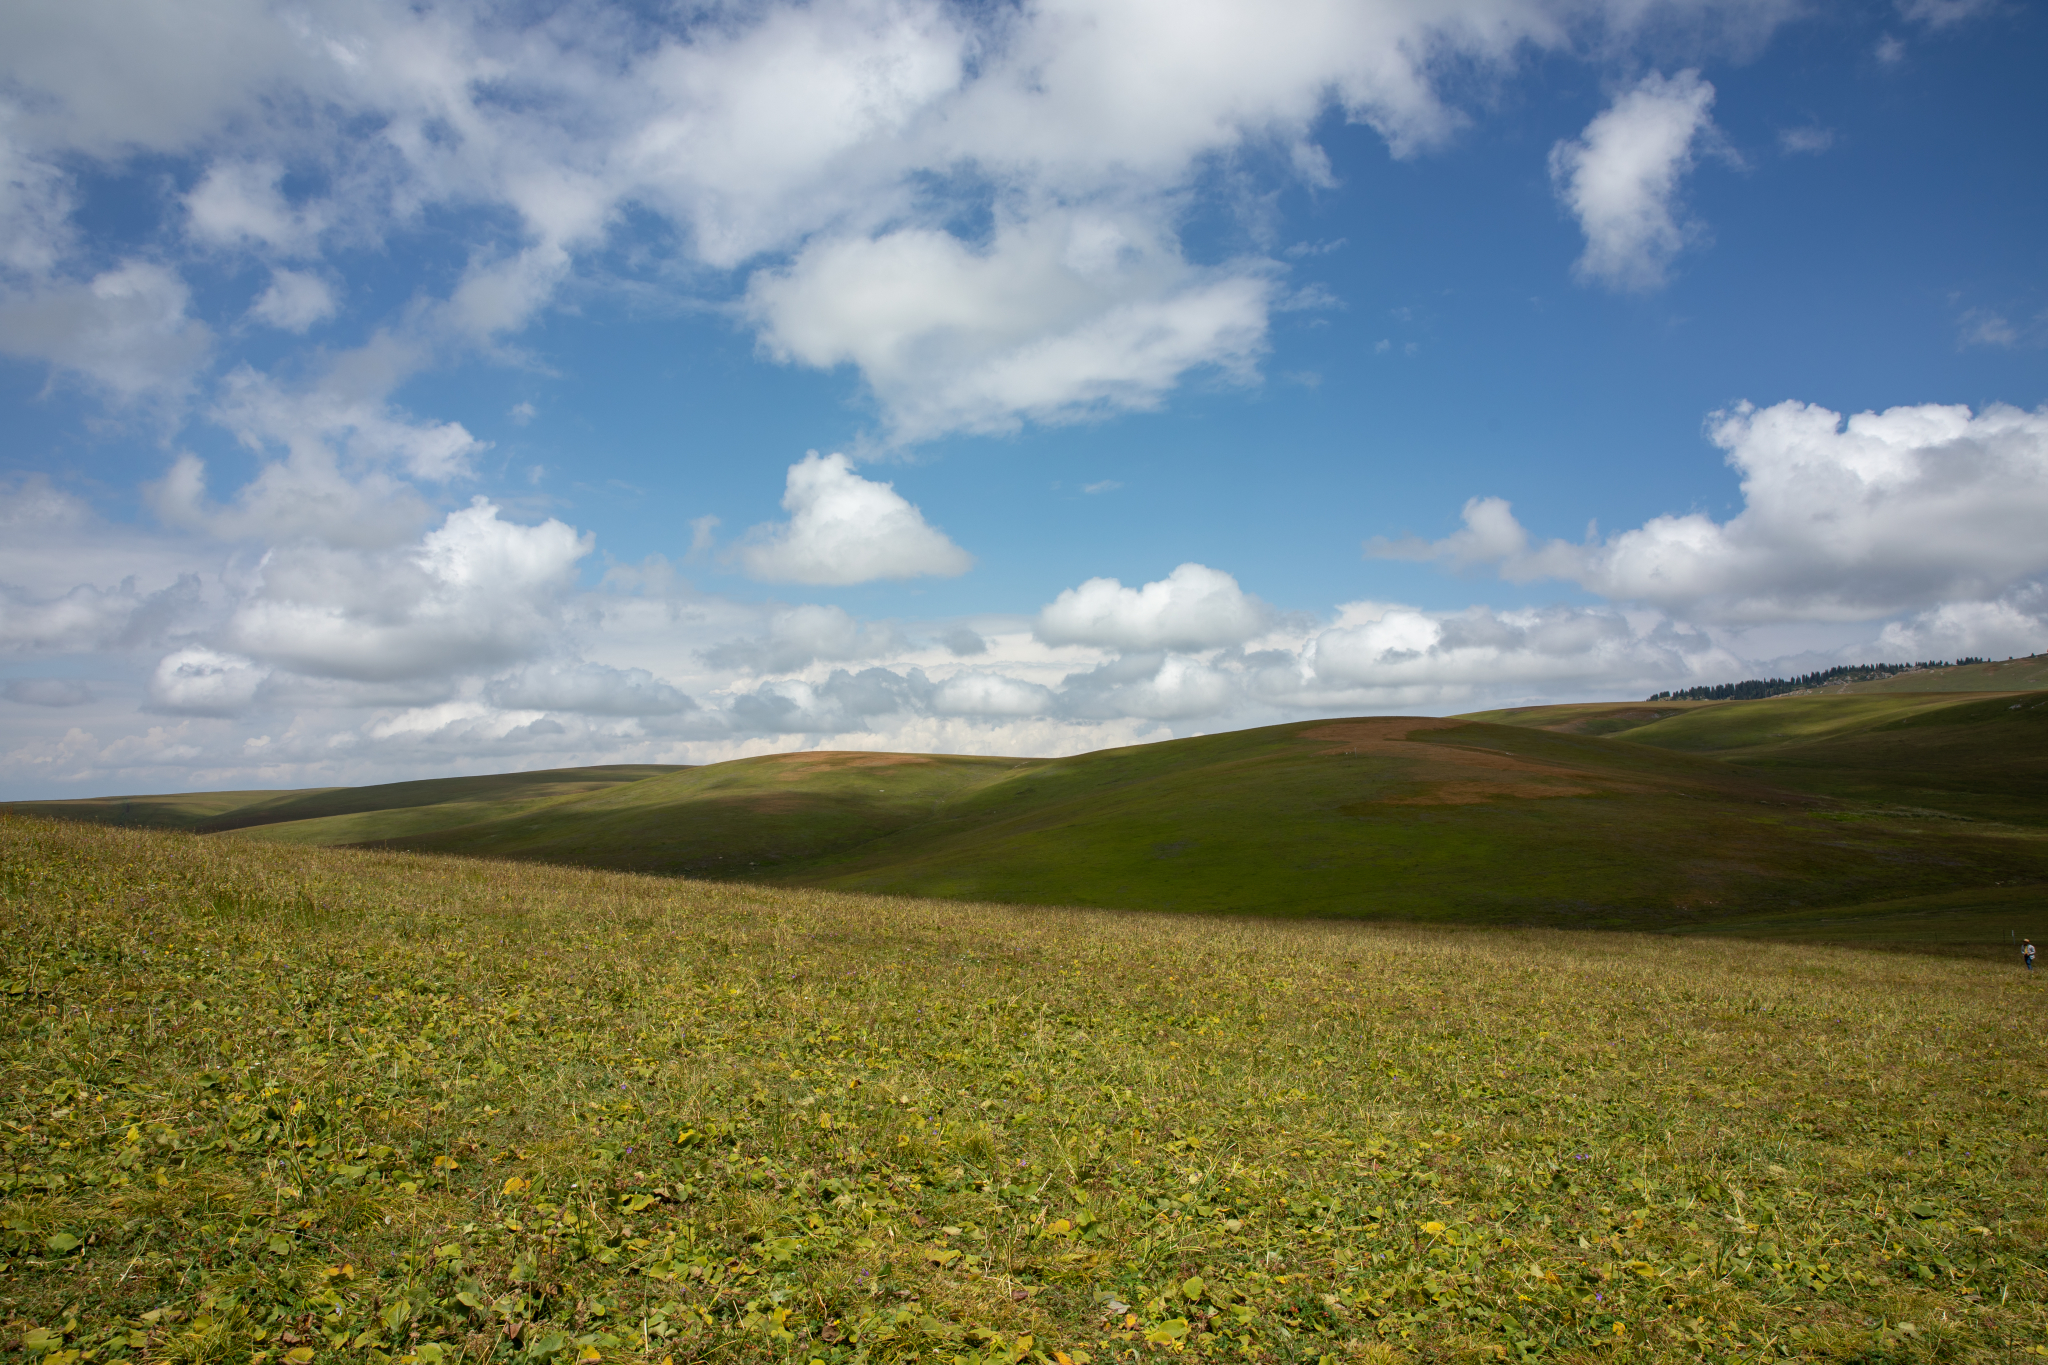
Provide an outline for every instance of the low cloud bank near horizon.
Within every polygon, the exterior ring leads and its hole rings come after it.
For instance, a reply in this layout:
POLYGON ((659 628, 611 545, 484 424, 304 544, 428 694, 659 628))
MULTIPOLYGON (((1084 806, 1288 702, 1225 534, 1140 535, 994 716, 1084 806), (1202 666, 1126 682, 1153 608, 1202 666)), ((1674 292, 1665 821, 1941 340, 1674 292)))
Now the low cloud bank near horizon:
MULTIPOLYGON (((1034 614, 869 621, 833 602, 747 602, 697 588, 662 561, 582 578, 595 538, 556 519, 526 525, 481 497, 420 523, 425 493, 381 464, 349 483, 336 464, 285 452, 212 512, 200 484, 163 500, 163 531, 118 533, 75 496, 33 478, 0 486, 0 790, 13 797, 154 789, 356 783, 442 773, 627 761, 700 762, 801 746, 1048 755, 1333 713, 1445 713, 1536 701, 1604 699, 1852 662, 2025 654, 2048 648, 2048 412, 1927 405, 1851 415, 1787 403, 1718 413, 1708 430, 1742 480, 1743 510, 1722 522, 1694 512, 1587 542, 1538 541, 1499 498, 1473 498, 1450 537, 1368 541, 1367 554, 1568 584, 1592 599, 1516 608, 1425 609, 1396 602, 1351 601, 1309 611, 1272 606, 1220 567, 1188 562, 1136 586, 1099 576, 1058 592, 1034 614), (265 522, 266 479, 335 479, 330 522, 304 511, 265 522), (399 513, 366 541, 355 511, 366 498, 399 513)), ((903 568, 937 573, 971 561, 890 488, 815 454, 791 468, 788 523, 755 542, 827 585, 903 568)))

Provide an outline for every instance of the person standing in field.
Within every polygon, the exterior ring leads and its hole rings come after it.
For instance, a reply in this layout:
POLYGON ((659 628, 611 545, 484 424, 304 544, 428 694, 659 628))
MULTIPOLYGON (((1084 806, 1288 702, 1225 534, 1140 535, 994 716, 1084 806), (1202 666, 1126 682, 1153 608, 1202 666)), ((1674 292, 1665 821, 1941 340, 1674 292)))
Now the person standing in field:
POLYGON ((2036 946, 2029 939, 2022 941, 2021 954, 2025 968, 2030 972, 2033 970, 2036 953, 2036 946))

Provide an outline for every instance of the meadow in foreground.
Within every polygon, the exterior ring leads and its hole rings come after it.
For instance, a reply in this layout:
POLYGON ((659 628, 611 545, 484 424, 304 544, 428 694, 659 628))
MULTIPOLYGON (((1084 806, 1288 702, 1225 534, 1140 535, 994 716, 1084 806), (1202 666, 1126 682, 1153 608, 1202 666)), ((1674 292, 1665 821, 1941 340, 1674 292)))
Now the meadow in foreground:
POLYGON ((2010 1361, 2048 1356, 2045 983, 1985 962, 1702 939, 1183 918, 901 900, 254 843, 0 817, 0 968, 7 1114, 0 1135, 0 1347, 42 1365, 125 1360, 262 1365, 589 1361, 1676 1360, 2010 1361))

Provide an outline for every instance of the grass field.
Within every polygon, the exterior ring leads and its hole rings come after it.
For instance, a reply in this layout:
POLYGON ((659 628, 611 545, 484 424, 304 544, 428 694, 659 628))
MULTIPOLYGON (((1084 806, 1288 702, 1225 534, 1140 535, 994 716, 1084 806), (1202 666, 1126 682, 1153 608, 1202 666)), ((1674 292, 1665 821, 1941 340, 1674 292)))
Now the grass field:
POLYGON ((921 901, 283 845, 0 817, 0 1061, 7 1075, 0 1223, 6 1346, 43 1365, 130 1361, 244 1365, 819 1361, 1712 1361, 2009 1362, 2048 1356, 2048 1072, 2038 1043, 2047 987, 2012 964, 1713 939, 1164 916, 921 901))
POLYGON ((1742 917, 1702 924, 1675 926, 1660 932, 1671 934, 1729 936, 1790 942, 1823 943, 1859 948, 1941 953, 2004 963, 2015 961, 2023 938, 2042 940, 2044 922, 2048 922, 2048 887, 2026 885, 1986 887, 1864 904, 1842 910, 1822 908, 1742 917))

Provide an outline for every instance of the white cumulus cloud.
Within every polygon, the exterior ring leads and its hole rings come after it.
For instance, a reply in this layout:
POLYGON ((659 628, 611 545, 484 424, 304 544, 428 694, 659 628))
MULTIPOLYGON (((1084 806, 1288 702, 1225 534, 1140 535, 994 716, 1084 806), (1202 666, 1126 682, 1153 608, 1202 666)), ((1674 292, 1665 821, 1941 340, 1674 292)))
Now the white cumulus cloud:
POLYGON ((648 198, 688 225, 697 254, 715 266, 728 269, 850 216, 870 220, 907 206, 900 179, 918 160, 913 141, 916 130, 959 85, 975 39, 964 15, 942 4, 880 0, 762 6, 751 24, 736 24, 659 44, 633 72, 635 109, 626 114, 620 160, 648 198))
POLYGON ((217 129, 231 114, 247 110, 263 95, 290 96, 327 89, 317 43, 310 44, 267 0, 212 0, 188 4, 139 4, 121 0, 68 0, 64 3, 24 3, 0 9, 0 72, 15 89, 32 93, 21 121, 29 135, 64 149, 106 156, 137 147, 169 152, 217 129))
POLYGON ((557 711, 596 716, 638 717, 675 714, 695 709, 695 703, 678 689, 642 668, 620 669, 586 661, 529 664, 493 682, 488 692, 493 705, 510 710, 557 711))
POLYGON ((347 355, 325 374, 301 388, 288 388, 245 366, 226 375, 213 416, 248 448, 273 457, 224 504, 208 497, 206 463, 190 453, 177 456, 163 478, 144 489, 149 504, 164 524, 223 540, 277 543, 312 541, 339 547, 384 548, 408 542, 432 518, 432 510, 406 475, 443 483, 467 476, 474 456, 489 448, 456 422, 419 421, 391 407, 381 396, 404 359, 382 360, 375 345, 347 355))
POLYGON ((302 334, 315 324, 336 315, 337 303, 331 286, 319 276, 308 272, 276 269, 266 290, 251 304, 250 315, 278 329, 302 334))
POLYGON ((234 611, 223 635, 240 654, 310 677, 379 681, 490 672, 547 650, 560 632, 560 602, 574 586, 576 564, 593 549, 593 540, 554 519, 531 527, 503 521, 496 507, 480 496, 405 552, 346 550, 308 543, 274 549, 264 562, 260 586, 234 611))
POLYGON ((902 650, 903 640, 888 628, 857 621, 850 613, 835 605, 806 604, 773 612, 763 635, 728 642, 705 651, 703 657, 714 668, 764 674, 787 673, 805 669, 817 661, 844 662, 875 659, 902 650))
POLYGON ((38 276, 51 270, 69 249, 72 230, 67 219, 73 206, 69 181, 58 168, 15 140, 15 126, 20 116, 13 105, 0 100, 0 268, 38 276))
POLYGON ((302 540, 360 548, 395 545, 410 538, 431 519, 431 510, 413 487, 376 469, 351 479, 329 452, 316 447, 267 464, 224 505, 208 499, 206 463, 190 453, 177 457, 163 479, 144 489, 153 511, 168 525, 229 541, 289 542, 302 540))
POLYGON ((754 276, 748 302, 772 354, 820 368, 855 365, 881 402, 893 437, 916 441, 954 430, 1013 430, 1023 418, 1052 423, 1117 411, 1152 408, 1192 369, 1207 366, 1243 376, 1264 347, 1271 285, 1264 268, 1195 269, 1160 225, 1130 214, 1058 213, 1000 227, 987 247, 975 248, 944 231, 908 228, 877 238, 826 239, 813 243, 788 266, 754 276))
POLYGON ((189 313, 190 291, 179 274, 154 262, 129 260, 86 281, 54 281, 12 296, 0 296, 0 353, 47 362, 88 379, 122 400, 181 393, 211 354, 213 332, 189 313))
POLYGON ((280 447, 296 456, 315 451, 335 451, 363 465, 391 465, 417 478, 444 483, 470 474, 473 457, 489 448, 458 422, 417 420, 392 408, 383 396, 403 373, 410 356, 384 353, 375 345, 349 355, 311 383, 292 389, 246 366, 227 375, 214 416, 248 447, 259 451, 280 447))
POLYGON ((111 588, 83 582, 57 595, 43 596, 0 581, 0 652, 31 654, 77 653, 149 643, 175 631, 175 627, 192 615, 201 591, 196 577, 188 575, 153 594, 140 591, 132 575, 111 588))
MULTIPOLYGON (((749 271, 747 311, 767 351, 799 364, 856 369, 898 441, 1154 406, 1193 373, 1249 377, 1265 346, 1280 267, 1267 259, 1193 260, 1182 242, 1189 209, 1216 168, 1242 157, 1300 185, 1333 183, 1315 131, 1332 115, 1373 128, 1397 157, 1442 145, 1475 117, 1453 93, 1541 54, 1604 55, 1668 36, 1753 43, 1801 8, 1792 0, 1463 0, 1366 4, 1319 0, 1268 12, 1228 0, 1056 0, 1020 7, 886 0, 604 9, 602 22, 481 5, 210 0, 175 6, 81 0, 0 6, 0 227, 0 252, 41 276, 0 322, 0 347, 90 373, 120 393, 185 379, 207 350, 195 323, 169 342, 128 325, 125 358, 53 334, 109 329, 69 313, 120 311, 85 286, 64 282, 73 165, 117 166, 138 149, 201 167, 152 240, 321 265, 332 276, 352 268, 333 248, 372 246, 387 265, 427 222, 437 246, 389 323, 431 358, 503 347, 583 273, 607 273, 658 237, 680 258, 635 284, 686 293, 709 272, 749 271)), ((1640 139, 1620 135, 1637 103, 1677 100, 1682 78, 1637 90, 1589 132, 1570 183, 1606 241, 1632 232, 1658 252, 1655 214, 1618 228, 1610 168, 1640 139)), ((275 279, 250 316, 291 332, 330 315, 308 275, 275 279)), ((1633 158, 1637 196, 1655 198, 1655 155, 1633 158)), ((1914 0, 1932 22, 1966 0, 1914 0)))
POLYGON ((903 579, 926 575, 953 577, 972 568, 973 558, 925 520, 920 510, 897 493, 892 484, 860 478, 845 455, 811 453, 789 469, 782 505, 791 515, 790 521, 755 527, 736 555, 749 575, 767 581, 842 586, 882 579, 903 579))
POLYGON ((174 652, 160 661, 151 679, 150 694, 158 709, 189 714, 224 716, 236 714, 250 706, 271 671, 247 658, 196 646, 174 652))
POLYGON ((1232 575, 1198 564, 1185 562, 1163 579, 1130 589, 1114 578, 1094 578, 1063 592, 1040 612, 1033 630, 1038 639, 1052 645, 1091 645, 1124 650, 1199 650, 1242 643, 1259 634, 1274 617, 1270 608, 1242 590, 1232 575))
POLYGON ((1494 561, 1510 579, 1565 578, 1613 600, 1648 604, 1692 619, 1731 622, 1874 620, 1948 603, 1993 601, 2048 571, 2048 414, 1995 405, 1975 414, 1963 406, 1921 405, 1843 416, 1820 406, 1788 401, 1764 410, 1743 406, 1716 417, 1710 433, 1742 476, 1743 510, 1724 523, 1701 513, 1667 515, 1598 542, 1533 545, 1505 502, 1487 497, 1467 503, 1464 530, 1440 542, 1369 543, 1368 554, 1468 564, 1494 561))
POLYGON ((1302 652, 1305 691, 1365 687, 1382 693, 1406 687, 1421 694, 1480 695, 1497 688, 1536 690, 1612 687, 1618 683, 1685 677, 1693 671, 1687 656, 1709 654, 1717 662, 1734 663, 1703 633, 1676 630, 1665 624, 1643 632, 1617 612, 1563 607, 1506 611, 1474 606, 1461 612, 1432 612, 1396 605, 1354 602, 1341 609, 1339 623, 1313 638, 1302 652))
POLYGON ((1154 652, 1120 655, 1087 672, 1068 676, 1059 691, 1060 708, 1068 715, 1098 720, 1125 717, 1159 720, 1182 720, 1230 713, 1240 696, 1246 673, 1239 664, 1213 664, 1183 654, 1154 652))
POLYGON ((1580 223, 1587 244, 1574 269, 1580 280, 1622 290, 1646 290, 1662 286, 1669 263, 1697 231, 1685 224, 1677 201, 1683 179, 1694 167, 1696 147, 1717 138, 1710 114, 1715 88, 1690 69, 1668 78, 1654 72, 1623 93, 1588 125, 1579 139, 1557 142, 1550 155, 1550 170, 1558 195, 1580 223))
POLYGON ((1903 620, 1886 623, 1876 643, 1883 658, 1905 660, 1964 657, 2013 657, 2048 652, 2048 585, 2037 582, 2022 585, 1994 600, 1946 603, 1903 620))
POLYGON ((259 247, 294 256, 309 252, 325 224, 320 205, 291 205, 280 190, 283 168, 274 161, 228 161, 214 165, 185 198, 189 232, 200 241, 218 247, 259 247))
POLYGON ((957 674, 937 685, 932 692, 929 705, 933 714, 951 716, 1018 717, 1043 715, 1055 710, 1056 698, 1053 690, 1043 685, 989 672, 973 671, 957 674))

